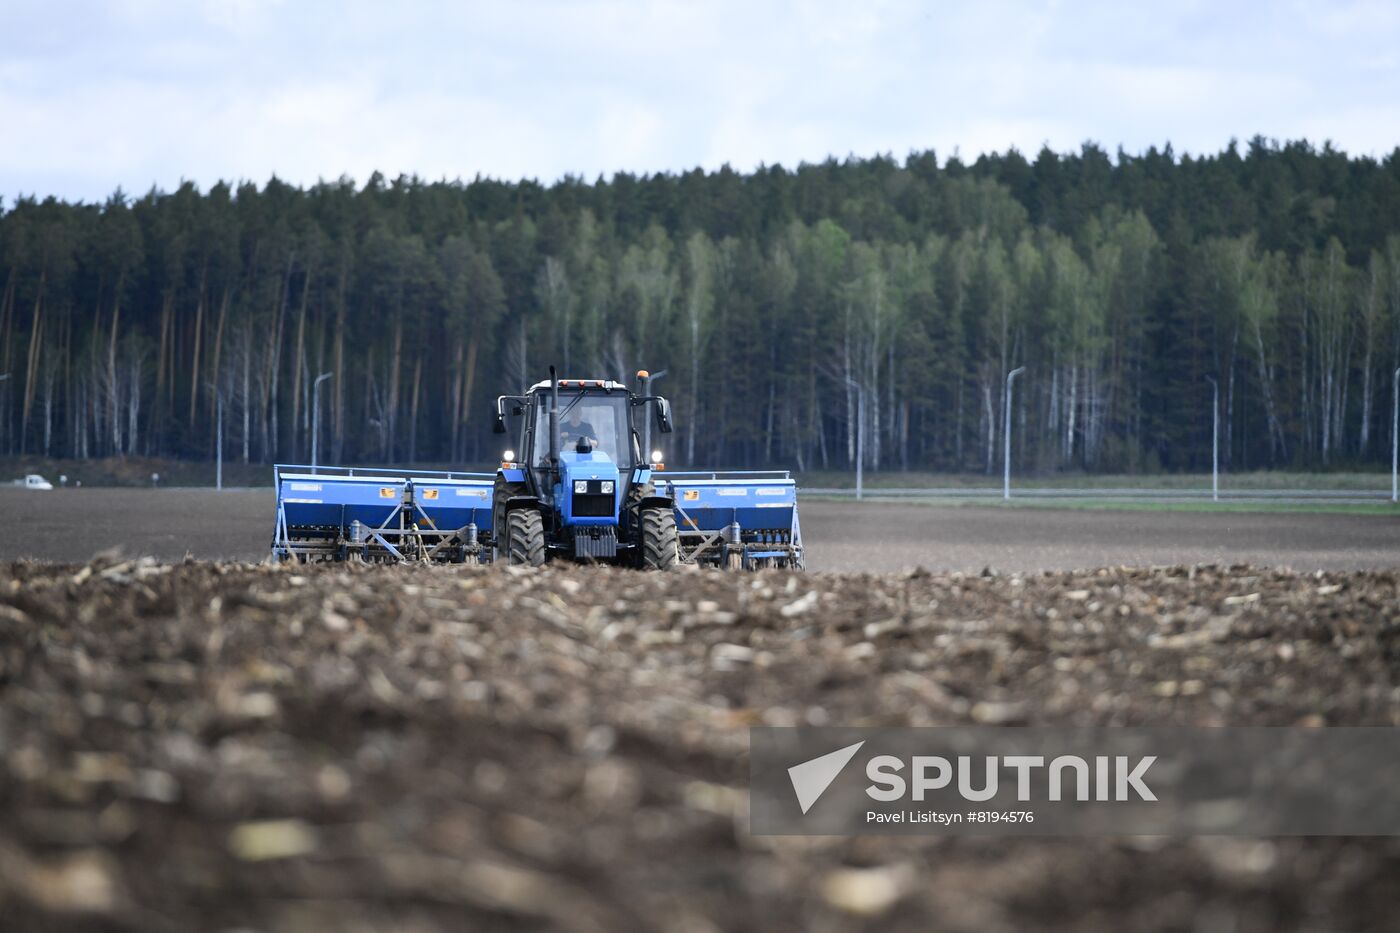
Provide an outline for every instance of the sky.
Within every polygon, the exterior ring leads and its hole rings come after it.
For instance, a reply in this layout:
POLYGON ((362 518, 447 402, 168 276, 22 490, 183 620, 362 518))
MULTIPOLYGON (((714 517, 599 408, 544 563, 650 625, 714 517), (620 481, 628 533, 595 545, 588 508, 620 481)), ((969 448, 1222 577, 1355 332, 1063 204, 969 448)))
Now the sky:
POLYGON ((556 178, 783 164, 928 150, 969 160, 987 151, 1076 151, 1086 140, 1134 153, 1170 141, 1176 152, 1209 153, 1254 137, 1327 141, 1354 155, 1386 156, 1400 144, 1400 2, 974 2, 699 0, 672 3, 582 0, 315 2, 311 0, 3 0, 0 4, 0 194, 101 201, 119 187, 129 193, 272 177, 304 185, 347 175, 361 183, 374 171, 427 178, 556 178))

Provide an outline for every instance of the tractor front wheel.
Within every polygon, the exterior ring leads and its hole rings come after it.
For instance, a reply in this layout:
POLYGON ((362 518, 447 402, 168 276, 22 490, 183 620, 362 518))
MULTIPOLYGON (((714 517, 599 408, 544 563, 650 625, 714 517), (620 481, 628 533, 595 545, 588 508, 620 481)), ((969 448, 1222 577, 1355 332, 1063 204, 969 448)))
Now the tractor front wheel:
POLYGON ((641 510, 641 534, 642 568, 652 570, 669 570, 674 568, 679 561, 678 540, 673 509, 664 508, 649 508, 641 510))
POLYGON ((533 509, 520 508, 509 512, 507 516, 508 538, 508 564, 515 565, 542 566, 545 562, 545 546, 543 528, 540 513, 533 509))

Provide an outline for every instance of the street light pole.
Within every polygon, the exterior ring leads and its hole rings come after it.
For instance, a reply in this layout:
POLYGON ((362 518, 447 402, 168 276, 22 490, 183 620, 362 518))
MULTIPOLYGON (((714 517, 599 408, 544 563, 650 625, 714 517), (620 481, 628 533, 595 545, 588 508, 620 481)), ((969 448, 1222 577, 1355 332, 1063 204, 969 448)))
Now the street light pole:
POLYGON ((1392 503, 1400 502, 1400 488, 1397 484, 1397 477, 1400 472, 1400 421, 1400 368, 1396 368, 1393 377, 1393 414, 1392 437, 1392 503))
POLYGON ((222 460, 223 438, 223 390, 212 383, 205 384, 216 395, 216 490, 222 490, 222 460))
POLYGON ((311 452, 311 469, 315 474, 317 464, 319 431, 319 395, 321 383, 332 376, 332 372, 326 372, 319 375, 313 383, 313 418, 311 452))
MULTIPOLYGON (((655 373, 650 373, 641 377, 643 396, 650 397, 653 393, 652 387, 653 383, 666 375, 668 371, 664 369, 655 373)), ((643 416, 643 456, 650 459, 651 443, 651 429, 652 417, 643 416)))
POLYGON ((856 474, 857 500, 863 500, 863 442, 865 430, 865 414, 864 391, 863 386, 857 385, 858 409, 857 415, 856 474))
POLYGON ((0 382, 10 379, 10 374, 11 373, 7 372, 0 375, 0 382))
POLYGON ((845 380, 848 386, 854 388, 857 394, 857 425, 856 448, 856 497, 858 501, 863 500, 863 445, 865 418, 864 390, 861 384, 846 376, 845 380))
POLYGON ((1010 500, 1011 449, 1012 431, 1011 421, 1012 417, 1012 394, 1014 378, 1026 370, 1024 365, 1009 372, 1006 379, 1004 430, 1004 479, 1003 496, 1004 500, 1010 500))
POLYGON ((1218 464, 1219 460, 1218 453, 1219 415, 1219 390, 1217 378, 1207 375, 1207 379, 1213 386, 1213 406, 1212 410, 1213 418, 1212 443, 1212 501, 1219 502, 1218 464))

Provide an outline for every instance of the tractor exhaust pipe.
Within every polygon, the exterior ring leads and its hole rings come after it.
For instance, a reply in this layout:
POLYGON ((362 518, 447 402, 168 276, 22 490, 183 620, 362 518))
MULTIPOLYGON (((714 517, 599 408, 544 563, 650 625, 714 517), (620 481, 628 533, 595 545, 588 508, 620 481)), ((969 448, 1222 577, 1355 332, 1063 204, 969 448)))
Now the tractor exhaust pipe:
POLYGON ((558 383, 555 367, 551 366, 549 370, 551 390, 549 416, 548 422, 549 428, 549 459, 556 476, 558 475, 559 452, 559 406, 558 383))

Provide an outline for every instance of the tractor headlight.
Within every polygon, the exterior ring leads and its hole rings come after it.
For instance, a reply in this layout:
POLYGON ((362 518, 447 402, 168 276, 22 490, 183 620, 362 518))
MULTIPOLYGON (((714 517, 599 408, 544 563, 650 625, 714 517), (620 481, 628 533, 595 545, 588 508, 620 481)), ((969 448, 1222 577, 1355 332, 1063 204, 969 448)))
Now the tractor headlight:
POLYGON ((603 481, 601 484, 601 492, 605 494, 612 494, 614 491, 614 481, 603 481))
POLYGON ((515 458, 515 451, 507 449, 503 452, 502 459, 508 462, 514 462, 515 458))
POLYGON ((663 461, 662 451, 658 450, 651 451, 651 462, 656 463, 664 462, 663 461))
POLYGON ((573 485, 573 490, 575 494, 587 494, 587 481, 583 480, 576 480, 573 485))

